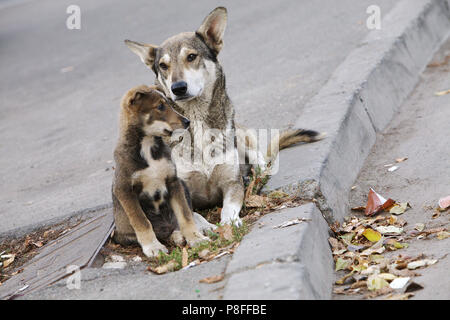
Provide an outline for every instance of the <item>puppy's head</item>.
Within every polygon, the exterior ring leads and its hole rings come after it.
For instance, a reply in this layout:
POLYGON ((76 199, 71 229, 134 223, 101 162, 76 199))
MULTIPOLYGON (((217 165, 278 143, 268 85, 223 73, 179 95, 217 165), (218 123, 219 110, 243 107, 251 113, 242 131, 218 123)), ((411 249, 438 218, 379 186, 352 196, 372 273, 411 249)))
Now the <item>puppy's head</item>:
POLYGON ((132 51, 140 57, 141 61, 154 71, 157 77, 157 81, 162 87, 167 97, 171 97, 173 101, 182 102, 191 100, 201 96, 206 91, 211 90, 212 85, 217 78, 217 56, 222 48, 223 44, 223 36, 225 31, 227 20, 227 10, 222 7, 218 7, 207 16, 196 32, 187 32, 176 35, 166 40, 161 46, 157 46, 126 40, 125 43, 132 51))
POLYGON ((177 129, 184 129, 188 128, 190 121, 174 110, 169 102, 159 90, 157 87, 150 87, 142 85, 129 90, 122 99, 122 107, 130 121, 134 124, 139 126, 147 135, 164 136, 169 136, 177 129))

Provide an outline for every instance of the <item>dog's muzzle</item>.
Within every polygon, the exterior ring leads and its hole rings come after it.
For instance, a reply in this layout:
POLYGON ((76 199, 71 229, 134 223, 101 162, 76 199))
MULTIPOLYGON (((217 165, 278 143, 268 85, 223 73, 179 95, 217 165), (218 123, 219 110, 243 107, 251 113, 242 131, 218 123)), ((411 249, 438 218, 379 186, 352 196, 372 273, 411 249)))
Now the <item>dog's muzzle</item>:
POLYGON ((186 95, 187 91, 187 83, 184 81, 179 81, 174 83, 173 83, 171 87, 171 90, 174 95, 178 97, 183 97, 186 95))

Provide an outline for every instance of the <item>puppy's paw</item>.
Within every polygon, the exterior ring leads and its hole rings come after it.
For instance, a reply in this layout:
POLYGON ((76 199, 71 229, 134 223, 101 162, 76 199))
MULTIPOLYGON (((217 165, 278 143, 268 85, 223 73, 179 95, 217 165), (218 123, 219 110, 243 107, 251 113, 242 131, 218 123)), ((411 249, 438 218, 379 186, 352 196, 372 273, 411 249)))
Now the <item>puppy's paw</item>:
POLYGON ((189 234, 185 235, 185 238, 187 243, 190 247, 194 247, 205 241, 209 242, 211 241, 208 237, 204 236, 199 232, 196 232, 196 231, 189 234))
POLYGON ((206 235, 208 231, 214 231, 217 227, 217 226, 208 222, 204 217, 199 214, 195 212, 193 212, 193 216, 195 225, 196 225, 199 232, 204 234, 206 235))
POLYGON ((143 245, 142 246, 143 253, 148 257, 150 258, 157 257, 159 253, 159 251, 161 251, 165 253, 168 253, 168 249, 157 240, 155 239, 154 241, 149 244, 143 245))
POLYGON ((185 240, 180 230, 176 230, 171 234, 170 239, 176 246, 183 246, 185 242, 185 240))

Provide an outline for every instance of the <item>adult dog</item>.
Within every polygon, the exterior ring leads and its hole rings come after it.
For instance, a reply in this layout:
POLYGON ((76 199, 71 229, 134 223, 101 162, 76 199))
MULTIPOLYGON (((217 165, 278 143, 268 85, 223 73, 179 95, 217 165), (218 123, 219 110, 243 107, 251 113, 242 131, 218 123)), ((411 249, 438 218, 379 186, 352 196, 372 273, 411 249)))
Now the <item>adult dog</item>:
POLYGON ((186 182, 190 191, 194 209, 222 206, 221 215, 221 223, 241 225, 239 215, 244 199, 244 187, 240 159, 250 159, 251 163, 265 168, 278 150, 300 142, 310 142, 319 140, 322 136, 316 131, 299 129, 284 131, 275 137, 265 153, 258 151, 255 135, 236 128, 234 120, 235 111, 226 91, 225 76, 217 57, 223 46, 223 37, 227 21, 227 10, 219 6, 207 16, 197 31, 181 33, 168 39, 158 46, 125 40, 126 45, 156 74, 156 85, 162 87, 167 97, 171 98, 178 106, 178 111, 191 120, 190 135, 182 144, 189 147, 192 154, 202 154, 200 161, 187 161, 191 156, 174 159, 180 178, 186 182), (222 150, 226 150, 226 156, 217 156, 225 154, 222 150))

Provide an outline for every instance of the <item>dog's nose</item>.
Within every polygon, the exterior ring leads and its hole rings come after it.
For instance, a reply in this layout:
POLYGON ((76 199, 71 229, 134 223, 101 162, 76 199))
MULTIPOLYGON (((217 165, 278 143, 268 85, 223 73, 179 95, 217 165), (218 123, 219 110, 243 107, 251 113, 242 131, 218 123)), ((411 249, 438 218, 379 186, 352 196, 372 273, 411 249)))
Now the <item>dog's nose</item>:
POLYGON ((182 118, 184 119, 182 121, 185 129, 189 127, 190 123, 190 120, 186 118, 182 118))
POLYGON ((171 89, 172 92, 177 96, 182 96, 186 94, 187 90, 187 83, 184 81, 179 81, 172 84, 171 89))

